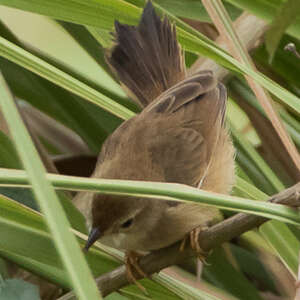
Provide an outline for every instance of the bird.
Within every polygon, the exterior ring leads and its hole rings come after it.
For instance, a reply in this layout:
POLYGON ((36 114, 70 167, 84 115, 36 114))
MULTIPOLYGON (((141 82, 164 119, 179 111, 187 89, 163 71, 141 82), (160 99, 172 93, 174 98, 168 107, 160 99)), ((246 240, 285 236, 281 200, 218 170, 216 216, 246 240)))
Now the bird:
MULTIPOLYGON (((123 123, 107 138, 102 147, 92 177, 96 178, 178 183, 217 193, 229 194, 234 183, 234 147, 225 120, 227 93, 225 86, 216 79, 210 70, 201 71, 189 76, 185 67, 184 53, 177 40, 176 28, 166 16, 162 18, 156 13, 152 3, 148 1, 143 11, 139 24, 135 26, 115 22, 114 46, 106 52, 106 60, 129 97, 140 106, 141 112, 123 123)), ((79 192, 73 202, 85 215, 90 232, 85 248, 86 252, 97 241, 111 247, 126 251, 129 274, 132 278, 131 264, 142 273, 137 264, 138 253, 145 253, 166 247, 195 233, 222 220, 222 213, 215 207, 190 203, 150 198, 115 195, 87 192, 79 192)), ((195 246, 201 253, 201 245, 195 246)))

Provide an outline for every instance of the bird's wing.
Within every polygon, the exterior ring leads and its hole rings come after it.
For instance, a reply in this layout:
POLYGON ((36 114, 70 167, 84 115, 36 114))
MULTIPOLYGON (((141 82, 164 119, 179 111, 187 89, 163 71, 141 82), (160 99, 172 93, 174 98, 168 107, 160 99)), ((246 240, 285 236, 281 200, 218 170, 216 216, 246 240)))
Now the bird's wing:
POLYGON ((176 85, 150 104, 142 113, 141 117, 144 117, 145 122, 157 119, 158 121, 153 123, 151 128, 153 132, 157 133, 149 143, 149 150, 155 163, 161 166, 165 174, 165 181, 172 182, 182 183, 195 186, 204 178, 210 164, 214 151, 218 145, 219 136, 224 128, 224 117, 226 101, 226 90, 224 86, 213 79, 212 72, 200 73, 176 85), (154 126, 159 128, 153 131, 154 126))

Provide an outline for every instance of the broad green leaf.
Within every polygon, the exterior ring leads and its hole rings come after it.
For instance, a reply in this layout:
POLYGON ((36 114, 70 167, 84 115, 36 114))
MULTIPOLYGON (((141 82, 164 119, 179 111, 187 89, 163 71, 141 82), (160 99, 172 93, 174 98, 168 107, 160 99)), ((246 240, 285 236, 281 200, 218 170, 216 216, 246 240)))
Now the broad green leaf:
POLYGON ((203 274, 204 279, 208 280, 212 284, 222 288, 233 295, 242 300, 262 300, 256 288, 247 279, 242 273, 237 271, 229 262, 222 247, 219 247, 214 249, 212 253, 208 258, 207 262, 208 264, 204 267, 203 274))
POLYGON ((30 283, 20 279, 9 279, 2 281, 1 280, 1 275, 0 278, 0 300, 38 300, 40 299, 38 287, 30 283))
POLYGON ((282 5, 278 11, 277 15, 274 17, 269 29, 265 36, 266 47, 269 53, 270 57, 269 62, 273 61, 274 54, 279 44, 280 40, 282 36, 286 30, 296 19, 300 13, 300 1, 296 0, 288 0, 282 5))
POLYGON ((0 99, 1 109, 7 123, 21 161, 28 175, 35 197, 38 202, 42 212, 44 213, 49 227, 54 239, 58 252, 70 278, 73 287, 77 295, 81 299, 101 299, 99 292, 81 252, 78 244, 70 230, 70 225, 56 194, 50 183, 47 180, 45 176, 45 170, 29 134, 26 129, 13 98, 1 73, 0 84, 0 99))
MULTIPOLYGON (((183 202, 191 201, 214 206, 223 209, 251 213, 269 218, 276 219, 296 225, 300 224, 300 215, 294 209, 281 204, 277 204, 251 200, 243 198, 234 197, 227 195, 212 193, 185 185, 180 184, 142 181, 117 180, 113 179, 103 179, 76 177, 53 174, 47 174, 47 179, 51 182, 54 187, 62 189, 98 191, 104 194, 130 195, 136 197, 140 196, 165 200, 171 200, 183 202)), ((25 187, 28 182, 28 177, 24 171, 4 169, 0 169, 0 183, 3 185, 8 184, 25 187)), ((244 181, 239 179, 237 185, 244 181)))
MULTIPOLYGON (((272 220, 260 226, 259 230, 262 234, 279 256, 282 261, 288 268, 291 272, 292 275, 296 278, 297 274, 298 264, 298 256, 300 247, 300 243, 293 233, 290 230, 287 225, 284 224, 275 220, 272 220)), ((268 196, 246 182, 239 178, 235 188, 238 191, 240 188, 243 194, 243 195, 248 194, 248 197, 257 200, 266 200, 268 196)))

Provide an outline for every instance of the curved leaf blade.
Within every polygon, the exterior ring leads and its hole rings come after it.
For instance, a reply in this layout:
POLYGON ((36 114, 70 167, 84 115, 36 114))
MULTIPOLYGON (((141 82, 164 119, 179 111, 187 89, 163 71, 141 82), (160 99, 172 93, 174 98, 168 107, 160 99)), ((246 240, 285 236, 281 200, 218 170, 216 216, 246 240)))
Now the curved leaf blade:
POLYGON ((0 76, 0 103, 3 114, 6 120, 21 160, 26 170, 33 189, 34 194, 42 210, 46 217, 47 223, 53 235, 54 241, 64 265, 67 271, 75 291, 80 299, 101 299, 99 292, 81 252, 79 246, 70 230, 70 225, 56 194, 50 183, 47 180, 45 176, 46 172, 27 130, 18 111, 17 107, 2 75, 0 76))
POLYGON ((66 73, 51 65, 1 37, 0 38, 0 55, 33 72, 62 87, 83 98, 95 104, 100 106, 104 109, 124 119, 128 119, 134 115, 134 113, 87 85, 66 73))
MULTIPOLYGON (((300 224, 300 215, 292 208, 279 204, 257 201, 220 194, 212 193, 185 185, 181 184, 142 181, 118 180, 89 178, 69 176, 54 174, 47 174, 47 179, 57 188, 85 191, 101 192, 109 194, 139 196, 159 199, 164 200, 172 200, 182 202, 192 201, 198 203, 214 206, 223 209, 251 213, 272 219, 276 219, 296 225, 300 224)), ((9 184, 17 186, 28 187, 28 177, 24 171, 4 169, 0 169, 0 184, 9 184)))

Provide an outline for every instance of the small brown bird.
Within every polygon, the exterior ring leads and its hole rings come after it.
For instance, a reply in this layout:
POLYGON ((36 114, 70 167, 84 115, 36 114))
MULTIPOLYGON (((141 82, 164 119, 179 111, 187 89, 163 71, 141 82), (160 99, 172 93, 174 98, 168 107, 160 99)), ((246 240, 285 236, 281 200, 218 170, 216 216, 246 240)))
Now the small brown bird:
MULTIPOLYGON (((219 193, 229 193, 234 181, 234 149, 224 122, 227 94, 224 85, 217 82, 211 71, 201 71, 191 77, 187 77, 183 54, 176 38, 175 26, 171 25, 167 18, 161 19, 157 16, 151 2, 147 2, 140 22, 137 27, 115 23, 116 35, 116 44, 106 57, 108 62, 120 80, 128 95, 143 107, 142 112, 124 123, 107 139, 102 148, 93 177, 97 178, 154 181, 180 183, 219 193)), ((189 204, 155 199, 95 194, 88 192, 83 192, 76 195, 75 202, 86 216, 91 228, 86 250, 97 240, 109 246, 128 251, 149 251, 162 248, 182 239, 190 232, 210 225, 222 219, 220 212, 215 208, 197 204, 189 204)))

